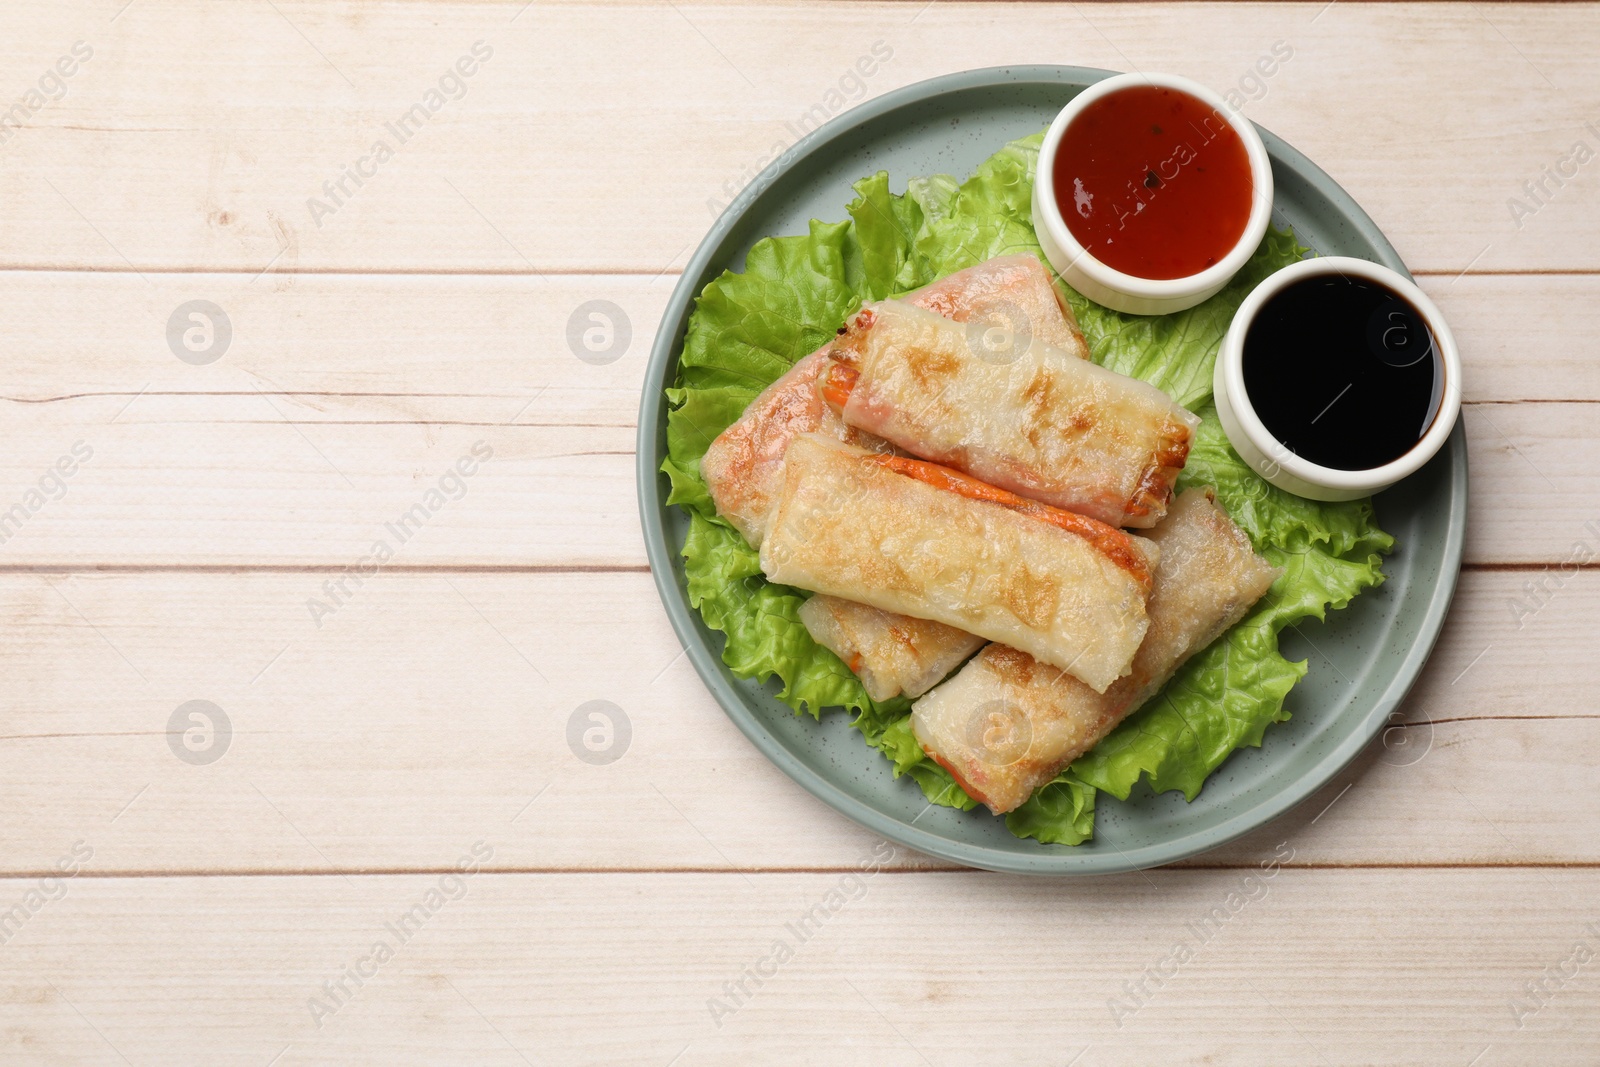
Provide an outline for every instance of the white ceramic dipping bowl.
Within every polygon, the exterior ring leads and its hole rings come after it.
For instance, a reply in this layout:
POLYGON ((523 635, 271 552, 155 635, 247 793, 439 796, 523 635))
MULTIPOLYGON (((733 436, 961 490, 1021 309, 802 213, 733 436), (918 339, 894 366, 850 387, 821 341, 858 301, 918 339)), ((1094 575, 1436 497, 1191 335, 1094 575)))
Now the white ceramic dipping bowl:
POLYGON ((1452 431, 1460 410, 1462 373, 1458 350, 1447 324, 1435 304, 1408 278, 1385 266, 1349 257, 1319 257, 1294 263, 1265 279, 1241 304, 1224 339, 1214 368, 1214 393, 1219 417, 1227 436, 1239 456, 1271 484, 1295 494, 1316 500, 1339 501, 1363 497, 1381 490, 1416 472, 1441 449, 1452 431), (1390 289, 1419 311, 1434 339, 1444 379, 1442 393, 1434 418, 1416 444, 1402 456, 1381 466, 1362 470, 1345 470, 1318 465, 1294 453, 1268 431, 1251 402, 1245 386, 1243 360, 1245 338, 1258 311, 1277 293, 1298 280, 1331 273, 1368 280, 1390 289))
POLYGON ((1032 199, 1032 218, 1041 247, 1052 266, 1079 293, 1114 310, 1141 315, 1165 314, 1190 308, 1220 291, 1249 258, 1266 234, 1273 202, 1273 180, 1269 156, 1253 124, 1233 110, 1219 95, 1189 79, 1169 74, 1137 73, 1112 76, 1083 89, 1057 116, 1046 133, 1040 150, 1032 199), (1140 278, 1109 267, 1089 253, 1070 232, 1055 194, 1053 178, 1057 153, 1066 130, 1086 106, 1128 87, 1151 85, 1180 91, 1205 103, 1239 135, 1248 155, 1253 187, 1251 211, 1245 229, 1233 248, 1219 261, 1202 272, 1182 278, 1162 280, 1140 278))

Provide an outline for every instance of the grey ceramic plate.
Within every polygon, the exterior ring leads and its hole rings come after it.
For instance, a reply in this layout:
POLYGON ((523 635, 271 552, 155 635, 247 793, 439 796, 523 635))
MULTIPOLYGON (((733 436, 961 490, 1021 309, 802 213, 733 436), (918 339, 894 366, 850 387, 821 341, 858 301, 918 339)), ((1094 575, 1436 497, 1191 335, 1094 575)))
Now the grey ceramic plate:
MULTIPOLYGON (((731 719, 770 760, 815 796, 875 832, 916 851, 991 870, 1043 874, 1109 873, 1172 862, 1228 842, 1292 808, 1327 782, 1381 731, 1417 676, 1437 638, 1451 599, 1462 553, 1467 491, 1466 446, 1459 424, 1444 451, 1416 475, 1376 498, 1378 519, 1399 541, 1385 568, 1388 580, 1321 624, 1311 621, 1281 637, 1285 656, 1310 660, 1310 672, 1287 699, 1292 720, 1269 728, 1262 748, 1239 750, 1211 776, 1196 802, 1140 788, 1125 803, 1100 794, 1094 841, 1073 848, 1016 838, 988 812, 929 808, 910 777, 893 780, 887 760, 866 746, 837 709, 818 722, 794 715, 765 687, 733 676, 721 662, 722 635, 706 628, 686 598, 680 549, 688 520, 666 504, 664 387, 672 383, 693 299, 722 269, 741 270, 750 245, 768 235, 804 234, 809 218, 843 219, 853 180, 886 168, 898 189, 909 176, 948 173, 963 177, 1007 142, 1042 129, 1076 92, 1113 72, 1073 67, 1029 66, 971 71, 919 83, 880 97, 816 129, 757 178, 717 221, 689 264, 666 309, 645 376, 638 437, 638 486, 648 557, 665 607, 699 674, 731 719)), ((1372 221, 1334 181, 1294 149, 1263 129, 1276 183, 1275 222, 1288 225, 1318 253, 1357 256, 1406 269, 1372 221)))

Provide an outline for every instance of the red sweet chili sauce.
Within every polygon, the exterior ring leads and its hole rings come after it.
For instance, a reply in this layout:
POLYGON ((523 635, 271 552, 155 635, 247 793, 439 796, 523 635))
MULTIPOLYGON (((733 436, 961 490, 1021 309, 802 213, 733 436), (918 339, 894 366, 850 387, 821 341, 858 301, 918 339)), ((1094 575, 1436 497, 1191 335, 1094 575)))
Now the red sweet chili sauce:
POLYGON ((1244 232, 1251 214, 1253 183, 1248 153, 1236 130, 1210 105, 1180 90, 1157 86, 1134 86, 1111 93, 1087 106, 1066 128, 1055 158, 1053 180, 1057 202, 1071 233, 1097 260, 1126 274, 1153 280, 1175 279, 1197 274, 1226 257, 1244 232))

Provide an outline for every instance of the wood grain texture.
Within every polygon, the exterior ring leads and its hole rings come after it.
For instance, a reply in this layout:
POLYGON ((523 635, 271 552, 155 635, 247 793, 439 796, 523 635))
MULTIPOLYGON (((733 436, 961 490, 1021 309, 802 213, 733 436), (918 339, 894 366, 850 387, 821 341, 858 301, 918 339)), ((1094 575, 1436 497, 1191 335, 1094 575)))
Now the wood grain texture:
POLYGON ((1041 1064, 1590 1064, 1600 1033, 1592 967, 1553 983, 1595 928, 1600 570, 1563 565, 1600 546, 1594 454, 1600 446, 1600 199, 1594 162, 1554 180, 1577 140, 1600 149, 1600 8, 1557 4, 540 3, 79 0, 0 12, 0 117, 79 40, 93 50, 56 99, 0 132, 0 675, 0 1060, 33 1064, 1041 1064), (802 791, 737 733, 692 671, 657 603, 637 526, 632 456, 644 362, 669 292, 716 209, 792 139, 799 116, 962 68, 1019 62, 1172 70, 1251 97, 1244 110, 1326 168, 1374 216, 1453 324, 1464 356, 1472 493, 1467 570, 1431 663, 1385 734, 1305 805, 1238 841, 1169 869, 1069 883, 973 873, 887 846, 802 791), (583 763, 566 740, 574 709, 597 698, 623 709, 633 736, 614 764, 583 763), (213 364, 183 362, 167 340, 173 311, 200 298, 225 309, 233 340, 213 364), (185 761, 168 743, 173 711, 191 699, 222 707, 233 730, 218 762, 185 761), (494 53, 403 146, 388 128, 479 40, 494 53), (607 301, 632 336, 611 362, 586 361, 571 340, 587 301, 607 301), (383 136, 399 150, 317 220, 309 207, 383 136), (381 537, 397 549, 376 576, 346 577, 381 537), (382 939, 395 955, 359 985, 345 975, 382 939), (803 944, 787 926, 820 903, 840 905, 803 944), (858 85, 842 79, 878 41, 893 54, 858 85), (1257 82, 1254 64, 1280 41, 1294 56, 1257 82), (796 954, 757 984, 779 939, 796 954), (481 874, 450 877, 480 841, 481 874))
MULTIPOLYGON (((647 354, 672 278, 625 277, 310 276, 272 281, 239 275, 156 275, 12 272, 4 277, 15 298, 0 307, 0 329, 15 340, 0 377, 11 447, 0 457, 0 514, 17 502, 79 441, 94 457, 25 522, 1 525, 0 564, 68 568, 89 564, 344 567, 353 563, 480 441, 494 456, 402 549, 401 565, 642 567, 645 559, 633 501, 634 427, 647 354), (176 358, 166 328, 174 310, 194 299, 212 300, 229 316, 233 339, 219 360, 199 367, 176 358), (612 362, 597 365, 578 358, 589 301, 607 301, 630 338, 612 362)), ((1545 279, 1500 275, 1426 281, 1453 319, 1467 366, 1467 430, 1473 486, 1467 559, 1475 563, 1560 564, 1600 521, 1591 455, 1600 449, 1600 365, 1587 357, 1600 300, 1600 277, 1545 279), (1524 320, 1506 308, 1545 308, 1524 320)))
POLYGON ((1497 6, 1268 4, 1154 5, 844 4, 701 5, 464 3, 215 5, 141 0, 112 22, 112 5, 87 1, 34 6, 7 15, 6 68, 41 73, 78 39, 95 49, 60 100, 41 110, 5 145, 0 200, 5 265, 138 269, 323 270, 661 271, 681 262, 715 210, 796 137, 789 123, 961 68, 1036 63, 1169 70, 1252 97, 1245 112, 1320 163, 1372 214, 1413 268, 1437 271, 1600 268, 1596 178, 1587 170, 1550 182, 1578 139, 1600 148, 1600 69, 1600 21, 1562 5, 1497 6), (494 55, 405 142, 388 130, 480 39, 494 55), (864 80, 851 67, 879 41, 892 56, 864 80), (1294 56, 1264 80, 1254 66, 1281 40, 1294 56), (370 176, 331 195, 323 188, 366 157, 370 176), (388 141, 395 156, 374 166, 372 145, 388 141), (1544 180, 1547 190, 1534 201, 1523 184, 1544 180), (1510 198, 1523 197, 1532 214, 1513 215, 1510 198), (313 197, 337 209, 313 219, 313 197))
MULTIPOLYGON (((1600 1013, 1584 971, 1517 1028, 1512 1006, 1583 938, 1592 948, 1596 871, 1298 871, 1286 866, 1271 871, 1160 871, 1064 884, 967 872, 915 875, 684 875, 474 876, 440 885, 442 876, 72 880, 6 943, 0 1041, 31 1062, 266 1064, 528 1063, 865 1064, 1115 1065, 1308 1063, 1398 1065, 1487 1062, 1587 1065, 1600 1034, 1600 1013), (388 929, 433 891, 437 906, 398 937, 388 929), (359 966, 368 974, 339 1002, 322 988, 359 966), (816 907, 805 941, 789 930, 816 907), (375 967, 377 943, 387 941, 393 955, 375 967), (338 1010, 313 1016, 313 996, 338 1010), (713 1019, 714 1000, 737 1009, 713 1019), (741 979, 750 996, 729 996, 741 979)), ((0 893, 20 898, 29 883, 0 880, 0 893)))
MULTIPOLYGON (((161 274, 2 271, 0 326, 8 340, 8 358, 0 367, 0 396, 9 403, 93 402, 84 422, 101 413, 120 422, 137 411, 118 411, 137 396, 139 409, 168 397, 303 396, 319 398, 296 409, 300 419, 477 423, 581 426, 634 427, 645 362, 677 275, 567 275, 545 278, 472 275, 309 275, 253 277, 219 273, 161 274), (227 314, 233 337, 218 361, 199 367, 176 358, 167 339, 168 321, 181 304, 210 299, 227 314), (576 355, 568 330, 602 324, 579 312, 593 300, 614 304, 628 339, 586 361, 576 355)), ((1589 354, 1600 327, 1600 275, 1467 275, 1459 277, 1422 276, 1420 283, 1449 319, 1462 352, 1467 402, 1600 401, 1600 363, 1589 354)), ((218 418, 260 419, 259 405, 236 412, 215 402, 218 418)), ((209 410, 192 406, 169 409, 174 418, 209 410)))
MULTIPOLYGON (((14 680, 3 700, 0 859, 6 872, 45 871, 66 841, 91 837, 100 871, 405 870, 443 866, 463 835, 493 834, 501 847, 495 863, 518 869, 839 867, 869 844, 870 836, 808 795, 764 759, 726 719, 680 652, 646 574, 381 574, 357 588, 331 613, 314 620, 308 600, 332 604, 325 574, 210 574, 0 575, 0 622, 12 636, 0 649, 0 672, 14 680), (195 698, 215 702, 231 722, 232 736, 220 761, 199 767, 176 758, 165 735, 174 709, 195 698), (577 759, 567 740, 568 721, 582 703, 610 700, 631 723, 631 739, 617 763, 595 767, 577 759), (193 813, 203 813, 204 832, 187 832, 193 813)), ((1600 863, 1593 827, 1600 803, 1587 784, 1600 736, 1600 671, 1590 655, 1600 573, 1584 572, 1548 594, 1541 611, 1512 613, 1526 574, 1468 573, 1438 650, 1396 722, 1356 765, 1293 814, 1196 862, 1253 865, 1257 853, 1293 833, 1303 862, 1341 864, 1600 863), (1536 789, 1484 791, 1492 782, 1537 781, 1536 789)), ((1287 725, 1269 731, 1269 746, 1295 743, 1287 725)), ((1311 671, 1335 669, 1308 648, 1311 671)))

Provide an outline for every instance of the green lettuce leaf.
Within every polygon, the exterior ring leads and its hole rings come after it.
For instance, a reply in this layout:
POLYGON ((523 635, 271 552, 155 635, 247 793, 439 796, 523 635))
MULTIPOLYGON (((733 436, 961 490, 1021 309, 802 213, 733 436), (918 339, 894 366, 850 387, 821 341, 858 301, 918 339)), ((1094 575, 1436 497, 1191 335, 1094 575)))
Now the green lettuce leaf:
POLYGON ((1001 255, 1031 253, 1044 259, 1031 222, 1031 202, 1033 174, 1043 133, 1008 144, 978 167, 970 179, 958 184, 946 175, 910 183, 907 196, 918 203, 925 221, 914 240, 915 252, 926 265, 928 281, 1001 255))
POLYGON ((1258 547, 1272 545, 1298 550, 1315 544, 1331 555, 1340 557, 1375 552, 1386 553, 1393 547, 1393 539, 1376 526, 1370 499, 1341 503, 1322 503, 1297 496, 1272 486, 1241 461, 1229 443, 1212 406, 1196 409, 1203 419, 1178 482, 1178 487, 1209 486, 1216 488, 1218 499, 1233 520, 1248 532, 1258 547))
POLYGON ((716 385, 739 385, 758 391, 775 380, 797 360, 817 348, 834 334, 846 315, 861 303, 864 280, 860 247, 848 222, 829 224, 813 221, 806 236, 762 239, 749 251, 744 274, 725 272, 703 289, 689 323, 680 360, 680 385, 703 388, 716 385))
POLYGON ((923 224, 924 216, 918 203, 909 197, 895 196, 889 192, 887 172, 881 172, 858 182, 853 186, 859 197, 846 208, 854 223, 857 237, 861 245, 865 273, 864 298, 871 300, 882 299, 917 288, 931 280, 924 260, 916 253, 911 241, 923 224))
MULTIPOLYGON (((963 182, 945 174, 911 179, 904 194, 893 194, 885 172, 858 181, 845 223, 812 222, 807 235, 763 240, 750 251, 743 273, 725 272, 703 290, 689 324, 676 387, 669 390, 668 457, 662 466, 673 484, 669 501, 688 508, 692 522, 684 550, 690 598, 707 625, 726 634, 723 659, 739 676, 783 681, 779 697, 798 712, 846 707, 864 740, 887 758, 895 776, 910 775, 930 802, 970 811, 976 804, 945 770, 923 753, 910 729, 909 700, 873 702, 842 661, 813 642, 796 615, 808 593, 765 582, 754 550, 716 514, 698 467, 705 449, 757 393, 801 357, 818 348, 860 303, 904 292, 998 255, 1041 252, 1031 224, 1031 191, 1041 134, 1006 145, 963 182)), ((1142 777, 1157 791, 1177 789, 1193 800, 1209 774, 1239 747, 1259 745, 1267 725, 1286 718, 1283 699, 1309 668, 1278 653, 1280 629, 1339 607, 1383 578, 1380 561, 1394 541, 1375 525, 1370 501, 1323 505, 1268 486, 1230 448, 1209 402, 1215 353, 1239 303, 1260 280, 1306 254, 1290 232, 1270 231, 1246 266, 1224 290, 1192 310, 1157 318, 1124 315, 1095 304, 1057 281, 1098 363, 1155 384, 1203 417, 1180 487, 1214 486, 1219 501, 1283 574, 1245 619, 1183 667, 1160 694, 1005 819, 1013 834, 1070 846, 1091 839, 1097 791, 1124 798, 1142 777)))
POLYGON ((859 680, 833 653, 814 643, 798 617, 798 608, 810 594, 766 581, 759 568, 757 554, 734 529, 719 521, 708 520, 696 512, 692 516, 683 551, 689 600, 709 627, 723 631, 727 637, 723 659, 735 673, 764 682, 776 674, 785 684, 778 696, 797 711, 808 710, 816 718, 824 707, 837 706, 860 710, 874 707, 859 680))
POLYGON ((1044 843, 1076 845, 1090 839, 1093 833, 1096 787, 1068 772, 1042 787, 1027 801, 1005 817, 1007 828, 1018 837, 1034 837, 1044 843))

